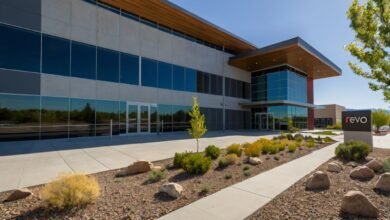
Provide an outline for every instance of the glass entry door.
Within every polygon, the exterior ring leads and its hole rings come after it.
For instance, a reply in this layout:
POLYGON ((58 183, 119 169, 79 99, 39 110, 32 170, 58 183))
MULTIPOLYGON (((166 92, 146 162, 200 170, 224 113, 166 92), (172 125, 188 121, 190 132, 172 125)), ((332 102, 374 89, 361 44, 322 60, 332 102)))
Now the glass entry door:
POLYGON ((137 133, 138 131, 138 105, 130 104, 128 104, 127 111, 127 133, 137 133))
POLYGON ((147 105, 140 105, 140 132, 149 132, 149 124, 150 126, 149 119, 149 106, 147 105))
POLYGON ((141 103, 136 103, 128 102, 127 105, 127 133, 142 133, 157 132, 155 131, 157 130, 152 128, 156 127, 157 121, 157 105, 155 104, 141 103))
POLYGON ((269 113, 257 113, 255 118, 258 124, 259 131, 260 130, 275 130, 274 123, 274 119, 273 114, 269 113))

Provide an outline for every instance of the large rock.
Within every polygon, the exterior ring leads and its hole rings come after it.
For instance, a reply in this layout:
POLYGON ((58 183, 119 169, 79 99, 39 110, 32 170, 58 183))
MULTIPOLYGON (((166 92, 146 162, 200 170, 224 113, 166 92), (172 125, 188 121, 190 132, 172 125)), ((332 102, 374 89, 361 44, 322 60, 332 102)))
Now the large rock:
POLYGON ((379 177, 379 178, 377 182, 376 181, 375 189, 386 192, 390 192, 390 172, 388 172, 383 174, 379 177))
POLYGON ((3 202, 8 202, 17 200, 26 198, 27 197, 33 194, 30 190, 26 189, 17 189, 13 191, 3 202))
POLYGON ((371 169, 376 172, 382 169, 383 167, 383 162, 376 159, 374 159, 370 161, 366 164, 364 165, 370 168, 371 169))
POLYGON ((161 184, 160 191, 166 193, 170 196, 176 198, 180 197, 181 194, 183 190, 183 187, 179 184, 171 182, 172 183, 166 183, 162 185, 161 184))
POLYGON ((366 166, 358 166, 351 171, 350 176, 352 179, 367 180, 372 179, 375 175, 374 171, 366 166))
POLYGON ((379 212, 378 208, 373 205, 372 203, 362 192, 358 191, 348 191, 343 197, 341 207, 341 211, 345 213, 357 216, 366 217, 378 217, 379 213, 379 212))
POLYGON ((339 172, 343 169, 342 165, 336 162, 332 162, 328 164, 328 166, 327 170, 330 172, 334 172, 338 173, 339 172))
POLYGON ((327 173, 325 173, 321 171, 317 171, 312 175, 310 176, 306 184, 306 189, 309 190, 320 190, 329 189, 330 185, 330 181, 328 176, 327 173))
POLYGON ((144 161, 140 160, 142 161, 137 161, 127 167, 127 175, 130 175, 139 173, 143 173, 151 171, 153 167, 153 164, 151 162, 147 161, 144 161))
POLYGON ((257 157, 249 157, 248 161, 249 163, 249 164, 253 165, 257 165, 262 163, 261 159, 257 157))

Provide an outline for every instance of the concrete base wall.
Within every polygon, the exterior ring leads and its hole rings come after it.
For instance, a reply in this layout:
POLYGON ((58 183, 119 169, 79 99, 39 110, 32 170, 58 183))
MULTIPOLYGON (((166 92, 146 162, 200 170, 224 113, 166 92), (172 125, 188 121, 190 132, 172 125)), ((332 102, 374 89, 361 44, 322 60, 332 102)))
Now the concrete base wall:
POLYGON ((364 141, 362 142, 368 143, 372 148, 373 146, 373 137, 372 132, 353 131, 344 131, 344 142, 345 142, 353 140, 364 141))

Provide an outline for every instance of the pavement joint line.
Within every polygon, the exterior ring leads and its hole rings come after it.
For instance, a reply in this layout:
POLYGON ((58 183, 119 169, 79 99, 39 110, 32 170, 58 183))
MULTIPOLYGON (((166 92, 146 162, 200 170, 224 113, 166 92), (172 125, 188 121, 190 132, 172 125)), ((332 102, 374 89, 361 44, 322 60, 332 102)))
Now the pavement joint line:
POLYGON ((249 191, 250 190, 246 190, 242 188, 237 187, 237 186, 234 185, 229 187, 231 188, 245 192, 251 194, 261 197, 263 197, 271 200, 276 197, 271 197, 264 195, 249 191))
POLYGON ((62 155, 60 151, 57 151, 57 153, 68 167, 72 170, 73 173, 77 173, 76 172, 70 165, 62 155))
MULTIPOLYGON (((109 148, 120 153, 133 159, 136 161, 139 160, 139 159, 132 156, 127 153, 120 150, 114 147, 111 147, 109 148)), ((130 165, 130 160, 129 163, 130 165)))
POLYGON ((104 164, 98 160, 96 159, 98 158, 96 158, 92 155, 85 150, 87 149, 81 149, 81 150, 94 160, 100 164, 108 170, 112 170, 104 164))

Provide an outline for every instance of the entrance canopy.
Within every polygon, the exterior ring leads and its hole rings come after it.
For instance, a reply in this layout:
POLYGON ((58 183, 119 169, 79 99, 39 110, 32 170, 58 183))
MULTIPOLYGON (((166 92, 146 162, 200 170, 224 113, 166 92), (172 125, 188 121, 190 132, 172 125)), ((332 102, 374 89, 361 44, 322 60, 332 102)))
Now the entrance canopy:
POLYGON ((329 77, 337 76, 341 75, 342 71, 339 67, 299 37, 297 37, 292 39, 278 43, 262 48, 245 52, 230 58, 229 63, 231 65, 250 72, 254 72, 263 69, 275 67, 282 65, 289 65, 308 74, 308 76, 314 79, 319 79, 329 77))

